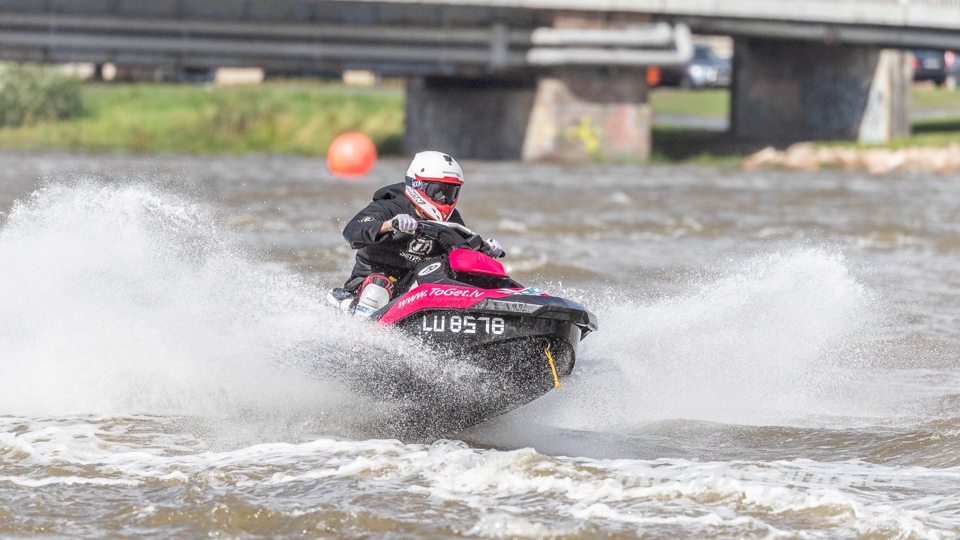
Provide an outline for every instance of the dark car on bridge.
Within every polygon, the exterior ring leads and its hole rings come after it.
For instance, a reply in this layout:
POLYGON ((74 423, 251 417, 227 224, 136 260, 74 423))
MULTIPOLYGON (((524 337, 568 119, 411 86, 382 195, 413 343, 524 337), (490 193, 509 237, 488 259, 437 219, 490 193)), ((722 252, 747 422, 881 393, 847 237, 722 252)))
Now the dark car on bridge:
POLYGON ((720 58, 708 45, 695 45, 694 54, 690 62, 684 66, 661 69, 660 84, 666 86, 679 86, 685 88, 726 87, 730 85, 732 68, 730 59, 720 58))
POLYGON ((913 59, 914 81, 930 81, 939 86, 945 85, 952 89, 956 87, 957 82, 960 77, 960 65, 957 61, 957 56, 953 51, 927 50, 916 50, 912 52, 913 59))

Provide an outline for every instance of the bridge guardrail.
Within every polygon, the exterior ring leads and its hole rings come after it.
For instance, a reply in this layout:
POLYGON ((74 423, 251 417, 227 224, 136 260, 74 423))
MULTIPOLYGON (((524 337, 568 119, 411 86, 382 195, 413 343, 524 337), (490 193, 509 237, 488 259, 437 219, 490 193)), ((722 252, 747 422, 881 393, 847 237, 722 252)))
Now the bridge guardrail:
POLYGON ((304 69, 378 68, 381 73, 452 73, 462 68, 496 71, 530 65, 675 65, 687 63, 693 51, 689 29, 682 24, 673 29, 667 24, 639 26, 623 30, 556 30, 548 27, 533 30, 511 29, 500 23, 488 28, 446 28, 355 25, 260 23, 241 21, 217 21, 50 14, 11 13, 0 11, 0 47, 5 58, 32 59, 38 54, 48 61, 116 61, 151 65, 188 63, 195 66, 264 65, 304 69), (23 51, 24 58, 17 58, 17 51, 23 51))
POLYGON ((655 25, 635 26, 620 30, 587 30, 539 28, 532 33, 531 40, 535 47, 529 50, 526 57, 528 63, 536 65, 579 65, 670 66, 685 65, 693 57, 694 51, 690 29, 684 24, 678 24, 672 29, 665 22, 655 25), (608 45, 615 48, 600 48, 608 45), (652 50, 648 47, 655 47, 660 50, 652 50), (540 45, 553 45, 548 48, 540 45))

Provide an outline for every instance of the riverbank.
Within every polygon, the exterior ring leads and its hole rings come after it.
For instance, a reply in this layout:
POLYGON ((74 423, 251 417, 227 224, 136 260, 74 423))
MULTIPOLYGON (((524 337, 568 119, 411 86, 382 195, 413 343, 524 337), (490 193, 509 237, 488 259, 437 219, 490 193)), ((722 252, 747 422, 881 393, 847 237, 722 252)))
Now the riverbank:
POLYGON ((655 90, 650 97, 655 114, 652 156, 653 163, 694 163, 719 166, 773 167, 811 169, 821 167, 861 168, 877 172, 896 170, 952 171, 954 159, 950 145, 960 142, 960 93, 931 87, 917 86, 912 91, 912 135, 879 145, 861 145, 854 142, 811 141, 786 149, 778 149, 755 143, 737 141, 727 134, 725 120, 720 128, 708 127, 726 119, 729 109, 729 95, 726 90, 715 90, 686 92, 669 89, 655 90), (701 119, 700 126, 690 127, 695 122, 673 123, 676 114, 701 119), (696 111, 695 115, 682 111, 696 111))
POLYGON ((893 172, 917 172, 950 173, 960 172, 960 142, 954 142, 945 147, 857 148, 838 146, 817 146, 813 143, 797 143, 784 150, 768 147, 744 159, 742 165, 744 169, 749 170, 767 167, 806 170, 817 170, 821 168, 841 168, 847 170, 863 169, 874 174, 893 172))
MULTIPOLYGON (((62 149, 77 152, 104 152, 213 154, 271 153, 322 157, 334 138, 345 131, 360 131, 371 137, 381 155, 399 155, 403 136, 404 98, 401 87, 355 87, 311 81, 287 81, 240 87, 217 87, 165 84, 86 84, 82 86, 83 114, 75 118, 61 121, 32 122, 19 127, 0 127, 0 150, 62 149)), ((744 159, 762 150, 762 146, 735 142, 723 129, 729 109, 729 92, 724 89, 695 90, 657 89, 651 92, 650 102, 656 118, 653 127, 651 161, 658 164, 687 163, 738 167, 744 159)), ((914 136, 876 147, 862 147, 852 143, 832 145, 841 148, 867 150, 929 147, 946 148, 960 139, 960 93, 930 88, 916 88, 913 93, 914 136)), ((763 165, 787 166, 774 160, 763 165)))
POLYGON ((308 156, 323 156, 335 136, 347 131, 360 131, 369 135, 382 154, 399 153, 403 129, 403 95, 399 90, 358 88, 312 83, 287 83, 237 87, 210 87, 164 84, 87 84, 83 86, 84 115, 69 121, 35 123, 18 127, 0 128, 0 149, 56 148, 84 152, 125 151, 137 153, 171 152, 193 154, 281 153, 308 156))

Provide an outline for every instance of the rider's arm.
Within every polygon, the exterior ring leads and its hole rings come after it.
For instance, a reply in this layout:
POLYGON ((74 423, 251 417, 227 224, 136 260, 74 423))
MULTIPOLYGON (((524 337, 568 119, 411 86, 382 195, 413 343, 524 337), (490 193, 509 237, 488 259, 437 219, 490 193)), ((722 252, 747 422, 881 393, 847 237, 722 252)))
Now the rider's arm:
POLYGON ((352 248, 358 249, 381 240, 385 237, 385 233, 390 231, 389 221, 395 214, 397 210, 379 201, 374 201, 356 215, 344 228, 343 235, 352 248))

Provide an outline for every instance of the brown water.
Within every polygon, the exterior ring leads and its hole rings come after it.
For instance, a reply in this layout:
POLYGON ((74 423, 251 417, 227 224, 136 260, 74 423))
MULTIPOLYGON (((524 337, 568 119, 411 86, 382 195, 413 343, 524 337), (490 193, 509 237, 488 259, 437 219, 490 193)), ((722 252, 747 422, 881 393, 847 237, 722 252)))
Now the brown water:
POLYGON ((385 160, 367 180, 343 183, 328 176, 321 161, 266 157, 231 158, 83 156, 0 153, 0 537, 573 537, 807 537, 954 538, 960 529, 960 177, 914 175, 869 176, 850 172, 749 172, 690 167, 564 167, 469 163, 461 208, 469 226, 504 243, 513 275, 523 282, 582 302, 599 315, 600 331, 585 339, 574 375, 562 388, 523 408, 433 444, 390 439, 390 424, 402 410, 316 378, 317 367, 355 363, 390 348, 402 363, 430 368, 416 343, 367 330, 323 306, 326 289, 342 281, 353 261, 339 230, 379 186, 399 179, 406 164, 385 160))

